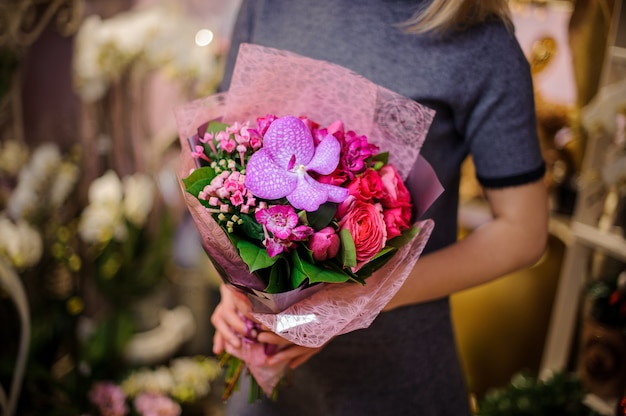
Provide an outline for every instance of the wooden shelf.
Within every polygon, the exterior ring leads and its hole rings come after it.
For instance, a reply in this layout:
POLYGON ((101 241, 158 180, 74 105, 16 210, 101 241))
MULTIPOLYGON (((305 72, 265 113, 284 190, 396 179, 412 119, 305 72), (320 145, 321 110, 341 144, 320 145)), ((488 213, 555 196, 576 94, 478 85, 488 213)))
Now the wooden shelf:
POLYGON ((626 262, 626 241, 622 236, 603 231, 591 226, 575 221, 571 225, 571 230, 573 237, 585 245, 602 250, 607 254, 620 260, 626 262))

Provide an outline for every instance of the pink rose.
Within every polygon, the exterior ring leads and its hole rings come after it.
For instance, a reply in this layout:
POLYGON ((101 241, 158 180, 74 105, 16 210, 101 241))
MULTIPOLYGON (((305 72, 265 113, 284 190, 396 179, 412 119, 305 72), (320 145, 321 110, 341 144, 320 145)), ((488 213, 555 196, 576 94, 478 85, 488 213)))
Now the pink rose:
POLYGON ((397 208, 385 209, 383 212, 384 221, 386 225, 387 237, 389 239, 399 236, 403 231, 410 228, 411 224, 411 210, 404 207, 399 207, 397 208))
POLYGON ((347 186, 350 194, 363 201, 368 202, 380 199, 383 195, 383 183, 378 172, 372 169, 367 169, 362 175, 355 178, 347 186))
POLYGON ((384 208, 384 216, 387 227, 388 238, 390 239, 400 235, 402 231, 410 228, 411 224, 412 207, 410 194, 407 189, 397 171, 393 165, 385 165, 380 171, 380 175, 383 188, 383 194, 381 202, 384 208))
POLYGON ((340 228, 348 230, 352 236, 355 244, 357 265, 354 271, 356 271, 375 256, 385 245, 387 236, 386 227, 382 213, 382 207, 378 204, 367 203, 357 199, 351 194, 344 202, 339 205, 337 213, 340 228))
POLYGON ((340 246, 340 240, 334 229, 329 226, 313 234, 309 240, 309 247, 313 254, 313 258, 317 261, 324 261, 329 258, 333 258, 337 256, 340 246))
POLYGON ((392 208, 400 206, 411 206, 411 197, 396 169, 393 165, 385 165, 380 169, 379 173, 383 188, 382 205, 386 208, 392 208))

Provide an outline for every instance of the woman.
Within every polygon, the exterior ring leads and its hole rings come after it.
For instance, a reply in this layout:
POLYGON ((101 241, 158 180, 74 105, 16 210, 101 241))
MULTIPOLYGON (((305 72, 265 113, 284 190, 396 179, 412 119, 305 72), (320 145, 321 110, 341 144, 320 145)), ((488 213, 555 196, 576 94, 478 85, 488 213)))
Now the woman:
MULTIPOLYGON (((289 362, 294 371, 291 383, 279 391, 277 402, 261 401, 249 404, 245 393, 235 394, 227 404, 228 415, 470 415, 468 396, 458 359, 450 316, 448 295, 491 280, 534 263, 543 253, 547 235, 547 201, 542 178, 545 170, 536 134, 532 84, 528 64, 511 30, 507 2, 503 0, 412 0, 243 0, 234 32, 232 50, 223 87, 227 89, 236 51, 242 41, 290 51, 316 59, 330 61, 353 70, 377 84, 414 99, 437 112, 421 153, 435 169, 445 191, 423 217, 435 220, 435 229, 423 254, 403 287, 369 328, 338 336, 319 350, 289 344, 271 332, 262 332, 257 339, 262 342, 279 344, 284 349, 269 360, 289 362), (457 242, 457 214, 460 167, 467 155, 473 157, 478 179, 493 213, 493 219, 462 240, 457 242)), ((246 328, 238 313, 249 314, 250 304, 225 285, 221 288, 222 299, 211 319, 216 329, 214 353, 222 352, 226 342, 237 347, 246 328)), ((420 178, 410 173, 406 186, 412 190, 420 178)))

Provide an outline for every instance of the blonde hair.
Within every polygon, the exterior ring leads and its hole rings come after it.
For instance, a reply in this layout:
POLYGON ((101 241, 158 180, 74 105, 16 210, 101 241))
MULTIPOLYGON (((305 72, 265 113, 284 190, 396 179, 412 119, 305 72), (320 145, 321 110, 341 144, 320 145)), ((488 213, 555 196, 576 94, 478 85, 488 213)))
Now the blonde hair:
POLYGON ((412 33, 418 33, 435 32, 439 33, 451 30, 461 30, 483 22, 491 18, 499 18, 504 21, 508 28, 511 29, 512 25, 508 0, 432 0, 425 7, 421 8, 407 21, 401 24, 406 31, 412 33))

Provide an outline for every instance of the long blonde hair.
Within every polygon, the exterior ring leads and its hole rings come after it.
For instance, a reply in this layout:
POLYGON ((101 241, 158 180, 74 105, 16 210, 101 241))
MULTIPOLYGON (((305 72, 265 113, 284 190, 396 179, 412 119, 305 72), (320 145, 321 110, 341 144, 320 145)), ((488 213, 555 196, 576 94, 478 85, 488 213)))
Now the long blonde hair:
POLYGON ((432 0, 425 7, 421 8, 407 21, 400 25, 408 32, 413 33, 435 32, 439 33, 451 30, 460 30, 483 22, 491 18, 496 17, 502 19, 509 28, 512 27, 509 4, 508 0, 432 0))

